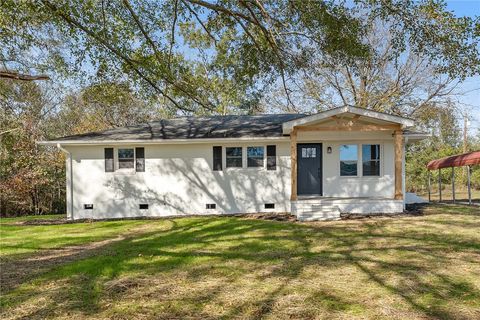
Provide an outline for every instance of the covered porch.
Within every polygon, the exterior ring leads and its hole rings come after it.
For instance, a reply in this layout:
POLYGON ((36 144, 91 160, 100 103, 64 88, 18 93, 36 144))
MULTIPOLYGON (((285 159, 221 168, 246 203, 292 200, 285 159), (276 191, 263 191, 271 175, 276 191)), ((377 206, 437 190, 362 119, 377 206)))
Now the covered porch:
POLYGON ((283 127, 284 134, 290 135, 291 175, 291 211, 301 220, 312 220, 339 219, 341 213, 356 213, 360 214, 381 213, 403 213, 404 203, 404 154, 406 129, 414 125, 413 120, 364 109, 345 107, 331 110, 285 123, 283 127))

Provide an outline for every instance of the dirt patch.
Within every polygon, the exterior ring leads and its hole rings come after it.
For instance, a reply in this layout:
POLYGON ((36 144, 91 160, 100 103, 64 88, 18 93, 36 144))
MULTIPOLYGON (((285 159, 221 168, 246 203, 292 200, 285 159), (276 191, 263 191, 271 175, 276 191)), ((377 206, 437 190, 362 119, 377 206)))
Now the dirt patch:
POLYGON ((100 241, 97 241, 85 244, 52 249, 41 250, 33 255, 20 259, 11 259, 4 257, 0 257, 0 292, 6 292, 12 290, 21 284, 55 267, 97 255, 108 246, 114 243, 125 240, 146 232, 144 228, 139 228, 130 232, 126 235, 120 235, 116 237, 100 241))
POLYGON ((296 217, 295 216, 290 214, 291 213, 254 213, 250 214, 239 214, 234 216, 244 218, 250 219, 263 220, 284 221, 297 221, 296 217))
POLYGON ((341 219, 343 220, 364 219, 385 218, 399 218, 406 217, 419 216, 423 215, 423 213, 419 211, 406 211, 408 212, 400 213, 380 213, 364 214, 346 213, 342 213, 341 215, 341 219))
POLYGON ((60 218, 62 219, 36 219, 24 221, 20 221, 6 224, 9 225, 26 225, 30 226, 35 225, 58 225, 70 223, 73 223, 65 218, 60 218))

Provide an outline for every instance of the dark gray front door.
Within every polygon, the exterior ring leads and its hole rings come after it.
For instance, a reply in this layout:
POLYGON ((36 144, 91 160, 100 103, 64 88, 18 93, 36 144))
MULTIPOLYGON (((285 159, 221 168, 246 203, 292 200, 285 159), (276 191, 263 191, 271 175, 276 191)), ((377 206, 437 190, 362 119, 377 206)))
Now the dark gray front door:
POLYGON ((297 195, 322 195, 322 144, 297 144, 297 195))

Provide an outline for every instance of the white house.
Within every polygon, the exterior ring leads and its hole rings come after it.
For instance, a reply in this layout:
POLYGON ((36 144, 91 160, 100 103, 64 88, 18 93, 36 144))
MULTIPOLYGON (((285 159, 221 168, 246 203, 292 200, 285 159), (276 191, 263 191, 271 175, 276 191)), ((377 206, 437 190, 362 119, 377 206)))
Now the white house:
POLYGON ((338 218, 341 213, 391 213, 402 212, 404 208, 404 144, 425 138, 425 134, 411 132, 414 122, 410 119, 353 107, 343 107, 311 115, 293 114, 237 116, 184 117, 128 127, 65 137, 39 143, 45 145, 55 145, 67 154, 67 213, 69 219, 137 217, 142 216, 170 216, 192 214, 224 214, 266 212, 290 212, 305 220, 338 218))

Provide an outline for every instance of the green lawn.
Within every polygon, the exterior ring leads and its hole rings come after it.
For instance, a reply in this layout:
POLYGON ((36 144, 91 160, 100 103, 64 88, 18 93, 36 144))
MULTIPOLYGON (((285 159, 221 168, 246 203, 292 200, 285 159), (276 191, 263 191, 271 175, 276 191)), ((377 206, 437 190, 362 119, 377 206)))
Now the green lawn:
POLYGON ((20 318, 31 319, 60 318, 113 318, 117 319, 148 318, 208 318, 285 319, 297 318, 352 319, 480 319, 480 209, 463 206, 429 206, 422 215, 311 223, 280 222, 231 217, 207 217, 154 220, 114 221, 51 225, 22 225, 18 219, 2 219, 0 226, 2 293, 0 301, 0 319, 20 318))

